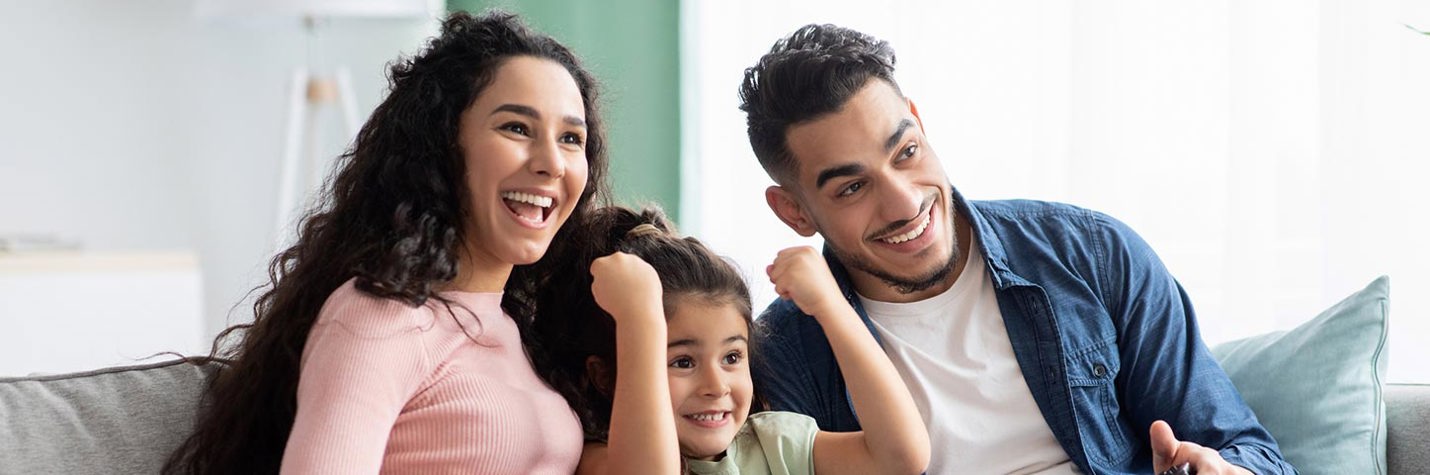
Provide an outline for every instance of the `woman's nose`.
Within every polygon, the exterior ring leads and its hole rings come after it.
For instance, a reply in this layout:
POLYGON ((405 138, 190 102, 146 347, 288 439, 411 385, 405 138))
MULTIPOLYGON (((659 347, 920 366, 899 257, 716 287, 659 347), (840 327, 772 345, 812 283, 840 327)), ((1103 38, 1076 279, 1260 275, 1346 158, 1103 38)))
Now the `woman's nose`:
POLYGON ((566 165, 561 155, 560 146, 555 139, 539 141, 534 147, 528 161, 528 168, 533 173, 555 179, 562 178, 566 172, 566 165))

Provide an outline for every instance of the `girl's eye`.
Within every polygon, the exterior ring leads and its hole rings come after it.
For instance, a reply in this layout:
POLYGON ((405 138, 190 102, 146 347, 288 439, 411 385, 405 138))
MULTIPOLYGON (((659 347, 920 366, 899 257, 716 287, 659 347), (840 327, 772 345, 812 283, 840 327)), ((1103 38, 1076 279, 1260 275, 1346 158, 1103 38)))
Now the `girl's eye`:
POLYGON ((743 359, 743 355, 737 351, 736 352, 732 352, 726 355, 722 359, 722 364, 731 365, 737 364, 743 359))
POLYGON ((579 146, 584 145, 584 139, 581 135, 574 133, 570 133, 562 135, 561 139, 561 143, 575 145, 579 146))
POLYGON ((851 195, 856 192, 863 188, 863 182, 857 182, 849 184, 839 191, 838 196, 842 197, 851 195))
POLYGON ((901 159, 911 158, 917 153, 918 149, 918 144, 910 144, 902 151, 901 155, 901 159))
POLYGON ((525 136, 529 136, 529 131, 525 124, 515 122, 505 124, 500 127, 503 130, 509 131, 517 134, 525 136))
POLYGON ((694 367, 693 360, 687 357, 681 357, 671 361, 669 365, 671 368, 684 369, 689 369, 694 367))

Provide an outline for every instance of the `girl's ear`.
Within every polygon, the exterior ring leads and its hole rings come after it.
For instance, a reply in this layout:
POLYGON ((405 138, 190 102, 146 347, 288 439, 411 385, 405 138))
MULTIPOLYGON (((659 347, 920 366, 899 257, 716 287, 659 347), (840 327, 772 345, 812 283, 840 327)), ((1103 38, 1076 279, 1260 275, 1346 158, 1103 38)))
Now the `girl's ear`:
POLYGON ((602 394, 609 398, 613 397, 615 378, 613 369, 601 358, 595 355, 590 355, 585 359, 586 376, 589 382, 602 394))

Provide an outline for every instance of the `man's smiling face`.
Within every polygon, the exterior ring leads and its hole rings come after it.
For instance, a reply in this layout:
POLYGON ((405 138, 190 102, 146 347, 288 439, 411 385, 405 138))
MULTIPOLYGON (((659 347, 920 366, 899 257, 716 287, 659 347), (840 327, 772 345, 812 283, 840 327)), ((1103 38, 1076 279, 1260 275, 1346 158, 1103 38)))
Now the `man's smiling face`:
POLYGON ((767 189, 767 202, 788 226, 807 237, 818 231, 843 264, 848 267, 857 289, 867 297, 887 301, 910 301, 925 298, 947 289, 958 254, 950 186, 940 161, 927 142, 914 107, 887 82, 872 78, 837 111, 812 121, 791 126, 785 136, 795 165, 785 185, 767 189))

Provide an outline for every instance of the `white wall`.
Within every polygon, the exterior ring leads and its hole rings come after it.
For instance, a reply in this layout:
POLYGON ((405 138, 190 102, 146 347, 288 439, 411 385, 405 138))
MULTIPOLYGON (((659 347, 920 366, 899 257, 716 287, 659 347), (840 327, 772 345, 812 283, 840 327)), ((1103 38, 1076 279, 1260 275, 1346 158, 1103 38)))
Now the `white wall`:
MULTIPOLYGON (((193 2, 184 0, 58 0, 52 1, 0 0, 0 203, 0 234, 56 234, 82 242, 86 249, 100 251, 197 250, 203 274, 204 317, 208 335, 252 316, 246 305, 228 314, 249 288, 262 282, 266 261, 272 252, 278 176, 289 77, 309 53, 299 24, 221 24, 194 18, 193 2)), ((364 118, 386 92, 385 65, 403 53, 415 52, 435 30, 435 22, 420 20, 333 20, 320 50, 327 65, 345 65, 351 70, 360 118, 364 118)), ((341 145, 336 132, 329 134, 328 155, 336 154, 341 145)), ((0 315, 0 329, 7 320, 21 316, 0 315)))
POLYGON ((1430 29, 1430 2, 1411 0, 1110 1, 1020 0, 997 2, 895 0, 890 2, 733 0, 684 2, 685 137, 683 226, 740 263, 755 284, 757 308, 774 298, 762 270, 779 248, 805 242, 778 222, 764 205, 762 191, 770 183, 750 151, 736 92, 743 72, 778 39, 804 24, 830 22, 863 30, 890 41, 898 53, 898 77, 904 92, 918 103, 928 134, 954 184, 970 199, 1027 198, 1062 201, 1104 211, 1129 223, 1151 243, 1193 297, 1208 341, 1217 342, 1297 325, 1383 273, 1392 276, 1390 379, 1430 382, 1430 251, 1423 242, 1430 233, 1430 191, 1422 185, 1430 164, 1430 38, 1403 28, 1402 22, 1430 29))

